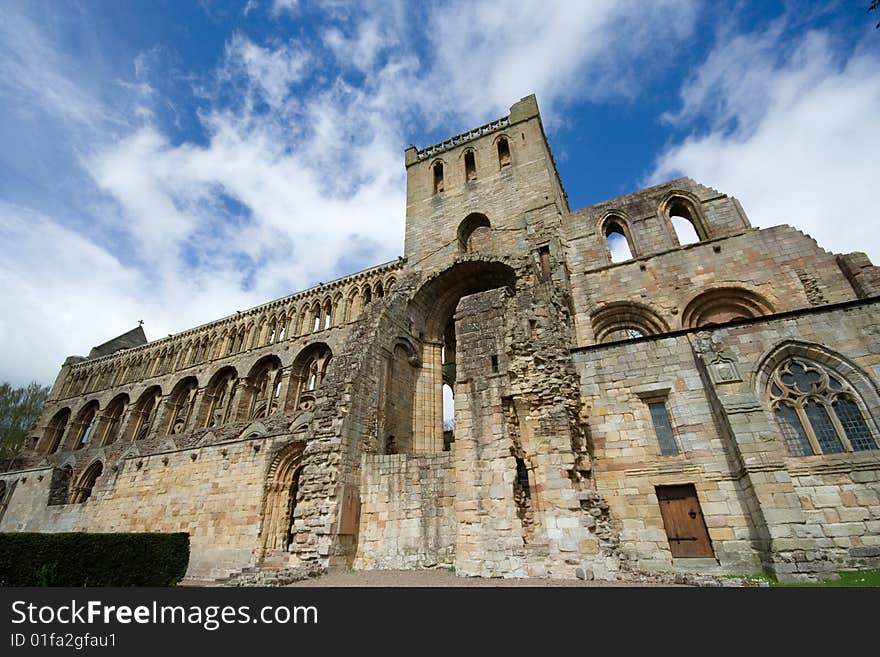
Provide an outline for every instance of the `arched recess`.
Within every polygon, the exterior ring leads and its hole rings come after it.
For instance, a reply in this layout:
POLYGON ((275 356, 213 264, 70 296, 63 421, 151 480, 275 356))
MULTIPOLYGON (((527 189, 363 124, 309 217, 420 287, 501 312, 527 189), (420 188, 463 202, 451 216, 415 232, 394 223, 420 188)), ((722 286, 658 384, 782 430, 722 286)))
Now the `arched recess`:
POLYGON ((385 362, 384 381, 380 398, 380 435, 382 443, 380 449, 384 454, 413 453, 413 414, 417 376, 420 363, 415 349, 409 341, 400 337, 394 344, 385 362))
POLYGON ((274 413, 278 408, 281 387, 282 367, 280 359, 273 354, 259 359, 252 368, 248 376, 248 397, 246 419, 258 419, 266 417, 274 413))
POLYGON ((119 438, 125 413, 129 405, 129 396, 123 393, 116 396, 108 405, 102 416, 98 431, 98 440, 96 444, 101 445, 106 445, 111 444, 119 438))
POLYGON ((86 404, 80 411, 71 427, 73 439, 70 448, 75 450, 83 448, 93 440, 93 435, 99 408, 99 404, 97 399, 86 404))
POLYGON ((492 244, 491 225, 489 220, 484 214, 478 213, 471 213, 460 223, 457 232, 460 253, 468 253, 491 248, 492 244))
POLYGON ((328 345, 322 342, 317 342, 306 347, 299 352, 294 360, 291 369, 289 392, 285 408, 290 412, 298 413, 312 411, 316 402, 316 395, 327 375, 332 356, 332 352, 328 345))
POLYGON ((57 412, 52 418, 49 423, 44 434, 45 453, 51 454, 57 451, 61 448, 63 437, 69 421, 71 414, 70 408, 66 407, 57 412))
POLYGON ((700 293, 689 302, 682 313, 681 321, 684 328, 694 328, 772 314, 774 310, 771 304, 760 295, 744 288, 736 287, 724 287, 713 289, 700 293))
POLYGON ((460 300, 465 296, 498 288, 507 288, 513 291, 516 286, 516 274, 510 266, 500 261, 462 261, 433 277, 424 284, 410 302, 409 309, 413 324, 414 335, 420 338, 420 367, 417 375, 414 407, 413 438, 413 453, 439 452, 443 450, 443 408, 442 387, 444 380, 444 355, 448 358, 448 344, 454 314, 460 300))
POLYGON ((665 321, 655 312, 644 305, 626 301, 608 303, 592 314, 591 319, 596 342, 612 342, 668 332, 669 328, 665 321))
POLYGON ((162 396, 161 388, 157 386, 151 386, 139 397, 131 414, 125 436, 125 440, 143 440, 153 428, 162 396))
POLYGON ((173 389, 169 397, 165 418, 164 429, 168 434, 173 435, 184 433, 190 428, 191 421, 197 400, 198 382, 194 376, 189 376, 178 382, 173 389))
POLYGON ((270 464, 265 485, 266 491, 264 504, 260 543, 263 555, 279 551, 288 551, 295 539, 296 521, 295 513, 300 489, 299 482, 303 464, 304 442, 295 442, 280 449, 273 458, 270 464))
POLYGON ((853 451, 876 450, 880 447, 880 391, 876 382, 864 370, 847 358, 821 345, 794 341, 786 341, 774 347, 760 361, 752 382, 758 399, 763 399, 774 419, 789 455, 804 456, 853 451))
POLYGON ((606 249, 611 263, 627 261, 637 256, 628 223, 622 216, 615 214, 610 214, 600 222, 600 233, 604 236, 606 249))
POLYGON ((70 503, 84 503, 90 498, 97 480, 103 472, 103 463, 99 460, 95 460, 83 473, 76 484, 71 491, 70 498, 70 503))
POLYGON ((206 388, 199 417, 197 421, 197 426, 208 427, 218 427, 236 419, 235 415, 232 411, 234 397, 237 390, 239 379, 235 367, 227 366, 216 372, 209 382, 206 388))
POLYGON ((703 241, 710 238, 706 223, 699 208, 699 202, 683 193, 676 192, 669 195, 661 204, 661 215, 665 217, 672 230, 674 240, 677 244, 682 245, 703 241))

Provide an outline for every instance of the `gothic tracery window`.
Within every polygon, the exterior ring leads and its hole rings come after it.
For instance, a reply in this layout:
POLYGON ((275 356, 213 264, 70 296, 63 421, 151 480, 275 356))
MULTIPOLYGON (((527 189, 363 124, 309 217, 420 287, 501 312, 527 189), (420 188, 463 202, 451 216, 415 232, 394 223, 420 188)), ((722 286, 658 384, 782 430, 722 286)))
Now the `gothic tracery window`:
POLYGON ((815 363, 797 358, 789 358, 778 367, 770 378, 768 391, 774 413, 789 452, 796 456, 836 453, 877 449, 877 444, 858 402, 858 395, 843 379, 815 363))
POLYGON ((295 374, 298 376, 297 387, 298 392, 295 407, 297 411, 308 411, 314 408, 316 398, 315 391, 319 389, 327 373, 327 369, 332 356, 330 350, 324 346, 310 352, 309 356, 294 367, 295 374))

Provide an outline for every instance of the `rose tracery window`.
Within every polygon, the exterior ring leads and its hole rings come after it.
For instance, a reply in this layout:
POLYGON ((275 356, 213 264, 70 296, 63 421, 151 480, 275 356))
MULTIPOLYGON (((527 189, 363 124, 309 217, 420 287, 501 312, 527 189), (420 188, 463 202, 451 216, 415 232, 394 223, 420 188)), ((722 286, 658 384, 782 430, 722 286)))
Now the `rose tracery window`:
POLYGON ((774 371, 769 383, 769 394, 776 419, 790 453, 797 456, 877 449, 877 445, 858 403, 855 391, 840 377, 827 371, 821 365, 791 357, 774 371))

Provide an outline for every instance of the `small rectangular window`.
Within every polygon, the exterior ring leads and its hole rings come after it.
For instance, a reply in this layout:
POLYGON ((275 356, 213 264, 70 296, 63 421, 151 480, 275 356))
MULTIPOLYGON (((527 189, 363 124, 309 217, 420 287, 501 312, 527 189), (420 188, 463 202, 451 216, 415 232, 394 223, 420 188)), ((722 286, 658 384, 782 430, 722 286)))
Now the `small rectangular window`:
POLYGON ((649 401, 648 404, 653 424, 660 448, 662 456, 671 456, 679 454, 679 450, 674 436, 665 400, 649 401))
POLYGON ((497 355, 491 355, 491 365, 492 373, 496 374, 499 372, 498 357, 497 355))
POLYGON ((541 279, 543 281, 549 280, 551 275, 551 270, 550 251, 548 246, 543 246, 538 249, 540 265, 541 279))

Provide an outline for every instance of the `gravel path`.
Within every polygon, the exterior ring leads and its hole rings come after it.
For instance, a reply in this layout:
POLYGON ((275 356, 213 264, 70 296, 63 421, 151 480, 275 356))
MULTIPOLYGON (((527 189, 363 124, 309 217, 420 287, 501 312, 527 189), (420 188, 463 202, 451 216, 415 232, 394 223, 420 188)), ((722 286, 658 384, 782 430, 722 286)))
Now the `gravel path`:
POLYGON ((384 570, 362 571, 342 571, 294 583, 289 585, 293 587, 613 587, 658 586, 657 584, 642 583, 606 582, 574 580, 540 579, 536 578, 524 579, 457 577, 454 573, 440 569, 427 569, 425 570, 384 570))

